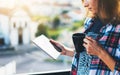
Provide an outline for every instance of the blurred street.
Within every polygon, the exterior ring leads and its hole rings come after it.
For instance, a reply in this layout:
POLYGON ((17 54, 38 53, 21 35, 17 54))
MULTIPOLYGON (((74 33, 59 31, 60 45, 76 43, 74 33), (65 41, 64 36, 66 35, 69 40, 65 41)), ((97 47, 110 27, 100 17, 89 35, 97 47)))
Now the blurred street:
MULTIPOLYGON (((14 60, 15 62, 16 60, 16 70, 17 74, 20 73, 24 73, 39 72, 48 71, 59 70, 70 69, 71 65, 71 63, 67 64, 69 63, 63 62, 57 62, 51 58, 37 47, 33 45, 20 45, 16 47, 15 50, 12 50, 0 51, 0 61, 3 61, 1 62, 0 62, 0 66, 3 66, 8 63, 14 60), (45 59, 49 59, 53 61, 45 61, 45 59)), ((71 58, 65 57, 63 58, 65 58, 70 61, 71 61, 71 58)))
POLYGON ((6 64, 10 63, 11 61, 15 61, 13 71, 16 67, 16 73, 26 73, 41 72, 59 70, 70 69, 71 67, 72 57, 62 56, 62 55, 56 60, 54 60, 36 46, 31 43, 31 40, 35 39, 38 36, 42 34, 46 35, 48 37, 56 40, 60 42, 66 46, 71 48, 75 48, 74 47, 72 39, 72 34, 74 33, 83 32, 83 26, 85 15, 86 15, 85 10, 82 5, 82 1, 78 0, 0 0, 0 67, 4 67, 1 70, 1 71, 0 75, 3 75, 7 73, 12 70, 11 67, 7 67, 7 71, 6 68, 6 64), (4 70, 4 74, 1 74, 3 72, 4 70))

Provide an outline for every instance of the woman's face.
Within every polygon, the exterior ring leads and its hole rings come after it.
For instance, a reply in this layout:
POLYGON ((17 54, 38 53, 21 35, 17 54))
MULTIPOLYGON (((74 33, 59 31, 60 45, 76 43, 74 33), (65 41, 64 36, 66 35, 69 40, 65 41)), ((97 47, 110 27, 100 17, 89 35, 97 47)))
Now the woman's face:
POLYGON ((97 14, 97 5, 98 7, 97 3, 98 5, 98 0, 82 0, 84 7, 87 8, 88 11, 90 13, 88 14, 95 15, 97 14))

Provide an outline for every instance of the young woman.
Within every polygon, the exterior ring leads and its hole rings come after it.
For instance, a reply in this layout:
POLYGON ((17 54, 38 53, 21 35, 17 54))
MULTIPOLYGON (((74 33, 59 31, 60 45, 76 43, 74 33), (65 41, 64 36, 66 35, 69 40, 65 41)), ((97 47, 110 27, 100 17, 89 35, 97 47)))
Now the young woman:
POLYGON ((88 34, 92 32, 93 33, 98 35, 98 38, 96 39, 91 38, 93 37, 86 36, 84 40, 83 46, 85 47, 85 51, 78 53, 75 52, 69 48, 67 48, 61 44, 56 41, 52 40, 50 40, 50 42, 56 44, 56 46, 60 47, 62 50, 61 54, 71 56, 75 57, 74 58, 72 64, 72 68, 71 75, 120 75, 120 14, 119 5, 120 1, 118 0, 82 0, 83 2, 84 7, 86 7, 88 11, 89 16, 90 15, 88 19, 87 17, 84 26, 85 24, 85 29, 84 33, 88 34))

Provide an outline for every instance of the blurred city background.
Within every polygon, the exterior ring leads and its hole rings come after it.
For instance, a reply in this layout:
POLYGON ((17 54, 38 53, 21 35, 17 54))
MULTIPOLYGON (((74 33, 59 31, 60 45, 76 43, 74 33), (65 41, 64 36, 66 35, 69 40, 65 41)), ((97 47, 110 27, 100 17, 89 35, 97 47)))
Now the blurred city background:
POLYGON ((57 60, 54 60, 51 58, 36 46, 32 43, 32 40, 36 38, 38 36, 42 34, 46 35, 49 38, 51 38, 60 42, 69 47, 74 48, 74 46, 72 40, 72 34, 78 32, 82 32, 83 30, 83 23, 85 14, 84 9, 83 9, 81 0, 0 0, 0 66, 3 66, 8 63, 12 61, 15 61, 16 63, 16 73, 23 73, 38 72, 54 70, 59 70, 70 69, 72 60, 72 57, 64 56, 61 55, 57 60))

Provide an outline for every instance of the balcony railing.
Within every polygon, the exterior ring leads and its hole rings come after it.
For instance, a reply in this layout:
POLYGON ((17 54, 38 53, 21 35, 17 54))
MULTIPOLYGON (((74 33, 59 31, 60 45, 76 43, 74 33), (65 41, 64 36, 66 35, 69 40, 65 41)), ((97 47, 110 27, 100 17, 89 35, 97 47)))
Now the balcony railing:
POLYGON ((50 71, 40 72, 32 73, 20 74, 15 74, 18 75, 70 75, 70 69, 66 69, 68 70, 58 70, 50 71))

